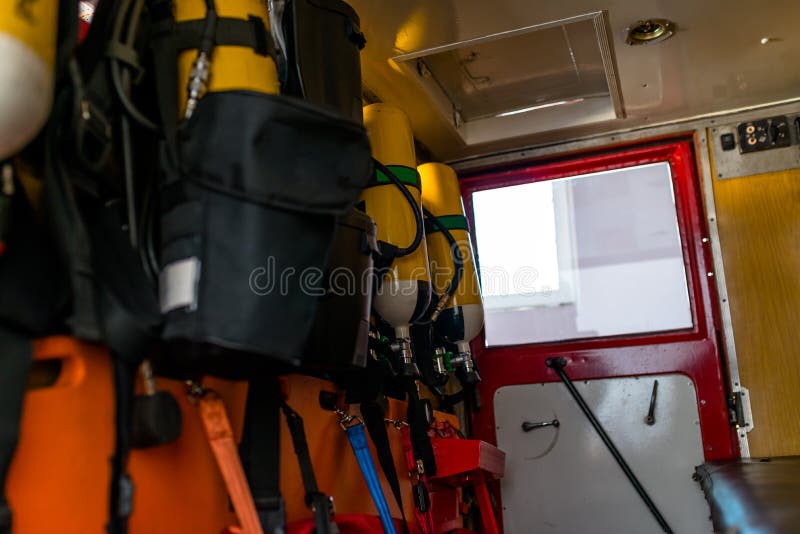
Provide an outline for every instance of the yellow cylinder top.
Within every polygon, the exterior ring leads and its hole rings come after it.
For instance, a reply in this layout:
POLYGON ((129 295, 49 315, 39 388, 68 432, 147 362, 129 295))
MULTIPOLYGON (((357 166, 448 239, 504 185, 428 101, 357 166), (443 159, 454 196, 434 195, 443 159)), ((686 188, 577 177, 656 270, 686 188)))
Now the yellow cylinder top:
MULTIPOLYGON (((417 204, 421 204, 421 190, 416 168, 416 158, 412 131, 408 119, 403 111, 393 106, 382 104, 372 104, 364 108, 364 122, 370 142, 373 157, 384 165, 391 168, 407 186, 409 191, 417 204)), ((361 197, 368 215, 374 219, 377 224, 379 240, 401 247, 410 246, 416 231, 416 220, 407 200, 398 188, 390 182, 386 181, 369 186, 362 191, 361 197)), ((427 250, 423 233, 423 240, 418 249, 407 256, 396 258, 386 276, 386 280, 401 281, 429 281, 427 250)))
POLYGON ((364 122, 371 146, 373 157, 385 165, 400 165, 412 168, 416 168, 416 158, 413 133, 407 116, 402 110, 393 106, 379 103, 369 105, 364 108, 364 122))
POLYGON ((51 68, 54 67, 56 47, 58 12, 59 4, 58 0, 44 0, 33 2, 23 2, 7 0, 1 0, 0 5, 0 33, 8 35, 25 44, 51 68))
MULTIPOLYGON (((279 94, 280 88, 276 65, 272 57, 259 55, 251 48, 235 46, 215 46, 213 53, 210 74, 207 90, 211 92, 238 90, 246 90, 270 94, 279 94)), ((266 3, 262 0, 216 0, 217 15, 221 18, 236 18, 246 20, 251 16, 260 17, 269 29, 269 19, 266 3)), ((179 53, 178 68, 179 111, 182 117, 187 97, 186 87, 193 63, 197 55, 197 50, 187 50, 179 53)), ((175 0, 175 21, 180 21, 205 19, 206 14, 206 0, 175 0)))
POLYGON ((447 165, 433 162, 420 165, 418 169, 423 183, 422 198, 423 205, 436 216, 453 215, 462 215, 464 212, 460 188, 455 171, 447 165))
MULTIPOLYGON (((459 183, 454 170, 445 164, 437 163, 426 163, 418 167, 422 184, 422 205, 443 224, 447 227, 457 242, 463 261, 464 272, 460 282, 447 307, 451 308, 473 304, 481 305, 480 289, 474 262, 473 250, 465 216, 459 183)), ((434 231, 426 236, 430 266, 430 273, 434 290, 440 295, 444 293, 452 279, 455 268, 450 244, 442 232, 434 231)))

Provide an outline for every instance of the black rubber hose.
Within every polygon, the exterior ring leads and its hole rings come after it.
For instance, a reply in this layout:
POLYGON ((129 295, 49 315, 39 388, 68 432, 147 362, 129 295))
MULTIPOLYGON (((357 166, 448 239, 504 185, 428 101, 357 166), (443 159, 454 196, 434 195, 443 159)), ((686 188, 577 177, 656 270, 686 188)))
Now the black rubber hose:
MULTIPOLYGON (((123 73, 120 63, 116 58, 110 57, 110 72, 113 85, 119 101, 127 114, 143 127, 149 130, 154 131, 158 129, 157 125, 143 114, 132 101, 129 95, 129 74, 127 70, 123 73)), ((126 0, 121 4, 119 13, 114 23, 112 41, 121 42, 126 46, 132 47, 138 28, 139 21, 144 1, 138 0, 132 4, 132 0, 126 0), (125 26, 126 18, 128 23, 127 30, 125 26)))
POLYGON ((389 180, 399 189, 406 199, 414 212, 417 227, 414 239, 408 247, 404 248, 399 248, 394 256, 399 257, 406 256, 414 252, 421 245, 424 234, 424 224, 422 211, 409 190, 393 172, 380 162, 373 158, 373 161, 377 171, 379 171, 386 175, 389 180))
POLYGON ((210 56, 213 50, 215 44, 215 40, 218 17, 214 0, 205 0, 207 11, 203 30, 201 38, 201 43, 199 51, 205 53, 210 56))
POLYGON ((464 267, 464 260, 459 245, 452 234, 438 219, 435 215, 423 207, 424 216, 443 233, 450 246, 451 252, 455 270, 454 274, 443 297, 449 300, 455 293, 460 282, 463 277, 464 267))

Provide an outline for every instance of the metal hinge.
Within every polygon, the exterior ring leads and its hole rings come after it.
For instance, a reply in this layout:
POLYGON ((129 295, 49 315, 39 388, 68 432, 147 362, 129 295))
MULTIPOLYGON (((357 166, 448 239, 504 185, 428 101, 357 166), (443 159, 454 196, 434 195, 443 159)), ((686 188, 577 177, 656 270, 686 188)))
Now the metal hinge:
POLYGON ((751 407, 749 389, 740 386, 739 390, 735 391, 729 400, 730 423, 736 427, 738 433, 746 432, 750 432, 754 427, 751 407))

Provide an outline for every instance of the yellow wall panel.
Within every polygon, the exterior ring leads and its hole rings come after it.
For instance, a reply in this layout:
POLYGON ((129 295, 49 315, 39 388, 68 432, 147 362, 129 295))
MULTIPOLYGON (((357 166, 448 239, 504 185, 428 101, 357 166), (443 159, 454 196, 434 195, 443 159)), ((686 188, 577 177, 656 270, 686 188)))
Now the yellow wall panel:
POLYGON ((748 436, 752 456, 800 455, 800 169, 733 179, 714 179, 714 192, 719 231, 742 385, 750 390, 754 427, 748 436))

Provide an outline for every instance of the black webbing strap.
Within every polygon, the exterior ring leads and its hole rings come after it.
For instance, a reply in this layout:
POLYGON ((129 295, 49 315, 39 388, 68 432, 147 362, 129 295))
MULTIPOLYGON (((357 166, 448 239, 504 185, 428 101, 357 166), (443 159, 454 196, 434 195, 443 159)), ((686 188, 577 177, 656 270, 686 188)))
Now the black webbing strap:
POLYGON ((5 221, 5 249, 0 256, 0 533, 5 534, 11 532, 11 515, 5 495, 5 481, 17 442, 25 386, 32 357, 31 340, 48 332, 55 323, 59 322, 67 300, 64 271, 52 242, 43 225, 37 218, 21 181, 17 179, 13 162, 0 162, 0 178, 5 192, 0 193, 4 200, 0 215, 5 221))
POLYGON ((303 421, 299 414, 290 407, 286 402, 282 402, 281 406, 286 419, 299 465, 304 487, 306 493, 305 498, 306 505, 314 511, 315 516, 316 534, 334 534, 338 531, 331 520, 331 502, 328 496, 319 491, 316 480, 305 433, 303 421))
POLYGON ((431 302, 422 324, 411 325, 411 336, 413 347, 413 351, 421 376, 421 381, 432 390, 440 385, 437 382, 437 374, 435 370, 434 363, 433 328, 431 328, 430 315, 436 307, 440 298, 434 291, 431 302))
POLYGON ((5 494, 5 481, 13 455, 17 445, 21 413, 26 381, 32 357, 32 351, 31 340, 12 329, 0 324, 0 534, 11 534, 11 524, 12 516, 5 494))
POLYGON ((111 466, 111 480, 109 494, 109 519, 105 530, 110 534, 124 534, 128 532, 128 519, 132 512, 134 485, 126 470, 128 456, 130 451, 129 431, 132 420, 132 408, 136 370, 114 354, 112 359, 114 380, 115 406, 115 448, 114 453, 110 460, 111 466))
POLYGON ((51 222, 60 241, 62 252, 70 276, 73 303, 72 322, 73 331, 78 337, 102 340, 107 344, 112 355, 114 371, 116 421, 115 450, 111 462, 111 475, 109 497, 109 520, 106 528, 109 534, 125 534, 131 509, 133 486, 125 471, 128 456, 133 393, 136 369, 156 338, 161 318, 155 291, 145 274, 138 255, 130 246, 124 227, 124 216, 120 203, 107 202, 98 196, 79 190, 76 184, 79 180, 91 180, 94 175, 84 175, 80 169, 65 166, 69 121, 60 120, 70 112, 71 90, 65 86, 59 93, 48 129, 45 163, 45 197, 51 222))
POLYGON ((428 431, 430 427, 430 421, 429 404, 424 399, 420 399, 419 394, 413 381, 408 381, 410 382, 407 388, 408 400, 408 411, 407 420, 409 427, 414 455, 416 460, 422 460, 426 475, 431 476, 435 476, 437 471, 434 453, 428 431))
POLYGON ((178 90, 178 77, 177 73, 178 55, 178 50, 175 44, 175 23, 172 10, 173 4, 172 0, 148 0, 148 7, 153 21, 150 42, 154 71, 156 97, 166 148, 172 160, 173 164, 177 166, 178 90))
POLYGON ((157 338, 161 317, 155 292, 145 274, 138 257, 127 241, 127 236, 122 230, 123 218, 118 205, 101 205, 97 202, 83 210, 84 221, 90 238, 96 286, 96 307, 103 339, 112 353, 114 369, 116 416, 115 452, 112 458, 112 477, 110 495, 110 515, 107 529, 110 534, 125 534, 132 509, 133 485, 126 469, 130 448, 130 429, 132 425, 134 386, 138 367, 157 338))
POLYGON ((377 401, 362 402, 360 406, 361 414, 370 437, 374 444, 383 473, 389 484, 400 512, 403 522, 403 533, 408 534, 408 527, 404 512, 399 480, 391 450, 385 420, 385 413, 382 406, 378 402, 377 401))
MULTIPOLYGON (((217 19, 215 42, 216 46, 235 46, 252 48, 256 54, 263 56, 274 55, 274 49, 271 37, 262 18, 250 15, 248 19, 228 18, 222 17, 217 19)), ((176 23, 174 28, 175 34, 174 42, 177 50, 197 49, 199 45, 205 24, 205 19, 197 19, 176 23)))
POLYGON ((280 424, 281 394, 279 382, 275 376, 261 376, 250 380, 245 415, 243 435, 240 447, 240 456, 248 481, 262 528, 266 534, 281 533, 285 523, 285 513, 284 502, 280 492, 280 424))

